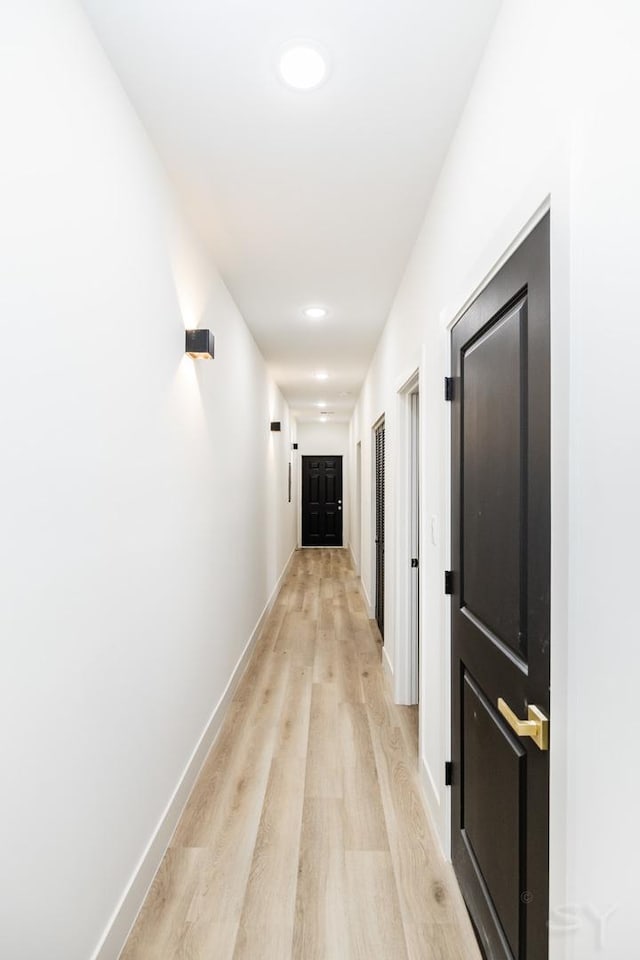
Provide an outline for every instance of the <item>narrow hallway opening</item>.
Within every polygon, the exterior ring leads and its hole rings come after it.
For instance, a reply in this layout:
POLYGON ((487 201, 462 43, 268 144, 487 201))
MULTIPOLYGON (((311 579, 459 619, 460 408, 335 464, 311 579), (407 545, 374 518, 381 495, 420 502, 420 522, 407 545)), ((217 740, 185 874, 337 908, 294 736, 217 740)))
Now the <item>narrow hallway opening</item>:
POLYGON ((123 960, 188 957, 192 960, 235 958, 415 960, 433 956, 471 960, 480 956, 451 869, 442 859, 425 816, 417 773, 417 709, 394 705, 381 664, 380 638, 373 621, 369 621, 348 550, 326 548, 298 550, 248 667, 238 687, 219 736, 205 764, 123 954, 123 960))

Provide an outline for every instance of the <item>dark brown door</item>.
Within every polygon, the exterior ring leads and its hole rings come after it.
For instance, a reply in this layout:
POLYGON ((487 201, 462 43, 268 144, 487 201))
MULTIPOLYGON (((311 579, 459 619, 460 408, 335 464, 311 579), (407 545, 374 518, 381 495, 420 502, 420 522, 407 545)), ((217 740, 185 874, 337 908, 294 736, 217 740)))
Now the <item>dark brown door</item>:
POLYGON ((549 224, 547 215, 455 325, 452 336, 454 372, 452 423, 452 761, 452 853, 454 866, 480 942, 488 960, 546 960, 548 953, 548 750, 540 748, 528 734, 538 732, 543 737, 549 709, 550 482, 549 277, 549 224), (517 729, 516 718, 529 724, 517 729))
POLYGON ((385 426, 384 421, 375 428, 375 468, 376 502, 375 545, 376 571, 375 616, 381 636, 384 637, 385 580, 385 426))
POLYGON ((326 456, 322 457, 302 456, 302 546, 342 546, 342 456, 326 456))

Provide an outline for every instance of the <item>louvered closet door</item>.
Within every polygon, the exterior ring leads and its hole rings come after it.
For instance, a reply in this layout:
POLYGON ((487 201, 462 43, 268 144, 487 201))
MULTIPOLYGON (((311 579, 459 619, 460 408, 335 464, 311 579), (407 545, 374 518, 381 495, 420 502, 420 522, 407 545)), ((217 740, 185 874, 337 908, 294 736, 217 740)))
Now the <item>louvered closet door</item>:
POLYGON ((376 557, 376 590, 375 609, 376 619, 381 635, 384 636, 384 594, 385 572, 385 467, 385 426, 383 421, 375 430, 376 474, 376 524, 375 535, 376 557))

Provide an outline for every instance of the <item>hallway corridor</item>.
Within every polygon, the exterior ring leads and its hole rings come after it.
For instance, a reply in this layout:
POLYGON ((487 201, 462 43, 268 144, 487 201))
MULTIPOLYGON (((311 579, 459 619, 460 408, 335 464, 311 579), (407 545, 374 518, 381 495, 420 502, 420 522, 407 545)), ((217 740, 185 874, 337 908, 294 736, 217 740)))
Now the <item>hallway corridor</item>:
POLYGON ((403 960, 475 960, 479 955, 452 874, 435 847, 422 807, 417 776, 417 709, 392 705, 381 664, 381 650, 367 615, 346 549, 297 550, 292 566, 144 906, 122 956, 124 960, 225 960, 232 957, 247 960, 403 960))

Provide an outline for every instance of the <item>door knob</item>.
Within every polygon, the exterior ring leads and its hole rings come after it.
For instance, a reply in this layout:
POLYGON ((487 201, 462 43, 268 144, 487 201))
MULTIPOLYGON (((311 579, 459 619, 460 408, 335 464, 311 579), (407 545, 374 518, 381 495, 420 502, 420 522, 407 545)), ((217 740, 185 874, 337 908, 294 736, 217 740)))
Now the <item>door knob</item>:
POLYGON ((528 705, 528 720, 520 720, 503 698, 498 698, 497 706, 500 713, 517 735, 522 737, 527 736, 532 738, 541 751, 549 750, 549 720, 537 706, 528 705))

